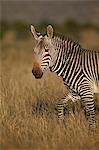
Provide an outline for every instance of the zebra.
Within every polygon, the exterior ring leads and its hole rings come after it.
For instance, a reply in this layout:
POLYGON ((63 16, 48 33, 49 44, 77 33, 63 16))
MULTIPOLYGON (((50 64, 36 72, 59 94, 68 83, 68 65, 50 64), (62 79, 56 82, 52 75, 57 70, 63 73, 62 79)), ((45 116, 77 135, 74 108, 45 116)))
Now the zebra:
MULTIPOLYGON (((61 99, 60 99, 57 105, 58 110, 58 114, 59 120, 63 120, 64 118, 64 108, 68 100, 71 99, 75 101, 81 99, 81 103, 84 107, 86 112, 86 117, 88 120, 89 126, 92 130, 96 128, 95 109, 94 93, 94 89, 98 89, 97 84, 99 80, 99 52, 83 49, 80 44, 66 37, 55 34, 54 31, 53 27, 50 25, 47 26, 47 30, 45 35, 42 34, 37 31, 33 25, 31 25, 31 30, 32 34, 37 42, 37 43, 34 49, 34 61, 32 70, 32 74, 38 79, 42 78, 44 72, 49 68, 51 72, 55 72, 57 75, 62 77, 63 81, 63 83, 71 90, 61 99)), ((99 92, 99 89, 95 91, 99 92)))

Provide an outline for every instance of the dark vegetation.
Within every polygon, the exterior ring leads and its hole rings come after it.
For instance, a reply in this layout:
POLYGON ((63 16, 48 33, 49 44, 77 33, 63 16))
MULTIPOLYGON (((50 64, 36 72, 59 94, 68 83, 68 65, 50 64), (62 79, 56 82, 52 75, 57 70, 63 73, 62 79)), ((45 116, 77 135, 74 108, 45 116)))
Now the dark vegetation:
MULTIPOLYGON (((47 32, 45 31, 44 30, 48 24, 52 24, 54 27, 56 32, 59 32, 67 34, 70 36, 77 38, 80 38, 80 31, 82 31, 86 29, 91 29, 95 30, 99 32, 99 25, 96 25, 90 22, 81 23, 72 18, 69 19, 65 21, 63 22, 65 23, 59 24, 55 23, 47 21, 48 20, 43 20, 42 22, 38 24, 34 24, 37 28, 39 30, 43 32, 47 32)), ((6 21, 2 20, 0 23, 1 25, 0 34, 0 38, 4 38, 5 35, 7 31, 15 31, 16 33, 16 38, 23 39, 25 39, 29 37, 30 29, 29 31, 30 26, 31 25, 25 22, 20 21, 22 20, 18 20, 14 22, 10 22, 10 23, 6 21)), ((32 22, 31 23, 32 25, 32 22)))

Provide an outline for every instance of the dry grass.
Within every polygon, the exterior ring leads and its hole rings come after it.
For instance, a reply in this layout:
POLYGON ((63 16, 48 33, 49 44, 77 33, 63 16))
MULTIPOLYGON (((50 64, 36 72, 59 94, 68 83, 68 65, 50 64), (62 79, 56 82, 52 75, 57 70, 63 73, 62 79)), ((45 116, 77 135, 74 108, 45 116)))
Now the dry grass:
MULTIPOLYGON (((0 98, 0 115, 1 129, 0 138, 1 150, 98 150, 99 146, 99 138, 98 133, 99 127, 94 135, 89 136, 87 128, 87 123, 82 112, 77 113, 75 116, 72 114, 66 115, 65 122, 61 124, 58 122, 57 115, 56 106, 57 100, 61 98, 63 94, 67 91, 64 86, 61 79, 57 77, 54 73, 46 72, 42 79, 43 80, 37 80, 33 77, 31 72, 33 59, 32 56, 32 51, 33 44, 31 40, 26 41, 22 42, 18 41, 12 41, 9 37, 8 40, 2 40, 1 61, 1 74, 0 76, 1 80, 0 87, 1 85, 0 98)), ((98 114, 97 117, 98 119, 98 114)))

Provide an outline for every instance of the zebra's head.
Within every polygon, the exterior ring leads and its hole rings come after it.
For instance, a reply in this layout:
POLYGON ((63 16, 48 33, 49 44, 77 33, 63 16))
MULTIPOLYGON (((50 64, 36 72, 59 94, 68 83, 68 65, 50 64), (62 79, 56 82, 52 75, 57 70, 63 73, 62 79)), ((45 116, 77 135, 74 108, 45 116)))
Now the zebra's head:
POLYGON ((46 70, 50 67, 51 67, 53 59, 52 58, 53 54, 54 56, 55 50, 53 44, 52 45, 53 29, 51 25, 48 25, 47 28, 47 33, 44 35, 43 35, 35 30, 34 26, 31 25, 31 31, 34 37, 37 42, 37 43, 34 49, 34 60, 32 72, 35 77, 35 78, 39 79, 37 78, 41 78, 45 70, 46 70))

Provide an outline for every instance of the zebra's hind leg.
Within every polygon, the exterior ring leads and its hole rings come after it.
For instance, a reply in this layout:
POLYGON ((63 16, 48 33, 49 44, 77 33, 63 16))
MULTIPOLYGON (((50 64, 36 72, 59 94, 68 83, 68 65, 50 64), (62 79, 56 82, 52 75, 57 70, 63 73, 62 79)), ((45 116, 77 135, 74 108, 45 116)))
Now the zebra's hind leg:
POLYGON ((92 92, 88 87, 83 89, 82 88, 80 95, 81 93, 80 97, 81 95, 81 100, 84 107, 85 107, 86 117, 89 123, 90 132, 91 131, 95 131, 96 127, 96 123, 95 112, 95 106, 94 97, 92 92))

